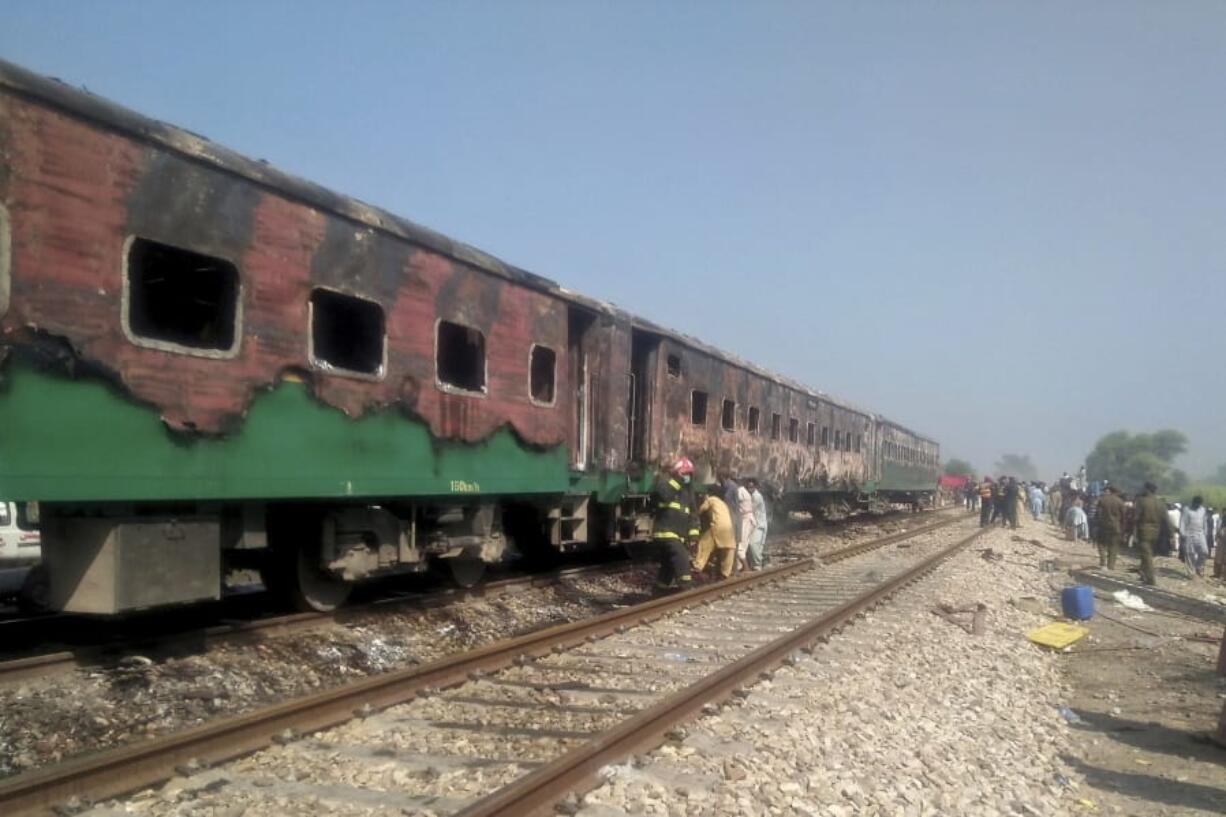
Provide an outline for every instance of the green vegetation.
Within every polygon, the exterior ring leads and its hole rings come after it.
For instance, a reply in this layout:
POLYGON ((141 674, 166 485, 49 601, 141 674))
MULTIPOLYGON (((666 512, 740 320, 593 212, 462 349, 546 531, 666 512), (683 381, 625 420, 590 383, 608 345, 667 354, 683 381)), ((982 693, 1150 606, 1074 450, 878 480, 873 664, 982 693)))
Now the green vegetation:
POLYGON ((1163 494, 1183 495, 1189 480, 1184 472, 1172 467, 1173 459, 1186 451, 1187 439, 1183 433, 1169 428, 1149 433, 1130 434, 1126 431, 1116 431, 1102 437, 1086 459, 1087 475, 1091 481, 1107 479, 1129 494, 1139 492, 1145 482, 1154 482, 1163 494))
POLYGON ((1226 508, 1226 485, 1199 482, 1186 485, 1183 490, 1178 492, 1177 497, 1180 502, 1187 503, 1195 496, 1201 496, 1205 504, 1216 509, 1226 508))
POLYGON ((962 459, 955 458, 945 461, 943 469, 943 474, 951 476, 968 476, 973 479, 976 475, 976 471, 970 463, 962 459))
POLYGON ((1038 480, 1038 472, 1029 455, 1003 454, 994 465, 995 473, 999 475, 1012 476, 1024 481, 1038 480))

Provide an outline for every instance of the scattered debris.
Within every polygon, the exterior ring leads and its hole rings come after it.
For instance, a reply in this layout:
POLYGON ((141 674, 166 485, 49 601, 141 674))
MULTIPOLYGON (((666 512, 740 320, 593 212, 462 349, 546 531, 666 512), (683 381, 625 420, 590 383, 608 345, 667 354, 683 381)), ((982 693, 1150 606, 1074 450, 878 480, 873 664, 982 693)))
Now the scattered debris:
POLYGON ((1054 622, 1026 632, 1027 639, 1036 644, 1058 650, 1063 650, 1087 635, 1089 631, 1083 627, 1062 622, 1054 622))
POLYGON ((954 607, 947 603, 942 603, 931 609, 932 613, 963 629, 969 634, 982 635, 986 625, 986 616, 987 606, 981 603, 977 603, 960 607, 954 607), (969 619, 963 620, 957 616, 965 616, 970 615, 969 619))
POLYGON ((1137 611, 1148 611, 1153 610, 1141 597, 1131 593, 1127 590, 1120 590, 1112 593, 1113 599, 1121 605, 1137 611))
POLYGON ((1061 717, 1067 722, 1071 724, 1080 724, 1084 722, 1082 718, 1074 711, 1065 704, 1058 704, 1057 710, 1061 717))

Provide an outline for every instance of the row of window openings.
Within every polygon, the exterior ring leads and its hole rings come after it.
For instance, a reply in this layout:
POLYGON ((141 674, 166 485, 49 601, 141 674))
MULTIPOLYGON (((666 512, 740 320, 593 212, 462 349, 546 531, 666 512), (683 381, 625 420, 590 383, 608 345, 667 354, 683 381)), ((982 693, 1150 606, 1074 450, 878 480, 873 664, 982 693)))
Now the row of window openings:
MULTIPOLYGON (((695 390, 691 394, 691 421, 694 426, 706 426, 708 396, 706 392, 695 390)), ((862 436, 834 430, 834 450, 861 452, 862 436)), ((726 431, 735 431, 736 403, 732 400, 725 399, 722 406, 721 417, 721 427, 726 431)), ((751 435, 760 433, 760 410, 756 407, 748 407, 746 429, 751 435)), ((779 440, 782 436, 782 415, 772 412, 770 434, 771 440, 779 440)), ((788 430, 788 440, 794 443, 799 442, 799 419, 789 417, 788 430)), ((818 445, 818 426, 810 421, 807 425, 807 444, 812 447, 818 445)), ((821 430, 821 447, 831 447, 830 427, 823 426, 821 430)))
MULTIPOLYGON (((137 237, 130 245, 127 258, 126 315, 128 331, 137 339, 192 351, 227 352, 235 348, 238 336, 240 287, 237 267, 227 261, 137 237)), ((318 368, 380 378, 386 362, 386 322, 383 308, 373 301, 327 289, 314 289, 310 294, 311 360, 318 368)), ((481 330, 440 319, 436 332, 436 371, 439 384, 467 392, 486 392, 486 340, 481 330)), ((529 394, 536 403, 553 404, 556 394, 556 352, 549 347, 533 344, 529 353, 529 394)))
POLYGON ((937 462, 934 454, 891 442, 886 442, 886 453, 887 457, 911 464, 920 464, 928 466, 935 466, 937 462))

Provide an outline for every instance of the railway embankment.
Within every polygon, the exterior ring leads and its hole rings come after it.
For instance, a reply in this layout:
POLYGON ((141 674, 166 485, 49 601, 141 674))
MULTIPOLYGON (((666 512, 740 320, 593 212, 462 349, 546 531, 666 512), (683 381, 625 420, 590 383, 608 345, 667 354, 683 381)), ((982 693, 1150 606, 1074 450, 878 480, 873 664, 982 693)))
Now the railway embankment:
MULTIPOLYGON (((182 642, 158 653, 117 650, 107 657, 71 670, 0 686, 0 708, 4 722, 0 734, 0 777, 35 769, 89 752, 130 744, 377 674, 410 667, 513 635, 598 614, 612 608, 641 601, 651 593, 654 564, 646 563, 603 575, 576 576, 559 583, 422 610, 414 607, 378 609, 338 624, 210 645, 182 642)), ((772 552, 776 560, 798 558, 928 524, 930 518, 897 515, 868 517, 807 532, 775 537, 772 552)))
POLYGON ((1087 799, 1087 787, 1076 767, 1065 759, 1073 745, 1072 728, 1059 713, 1072 692, 1061 671, 1066 658, 1027 642, 1025 632, 1051 620, 1045 612, 1034 612, 1032 602, 1048 603, 1050 575, 1039 570, 1044 552, 998 528, 942 567, 812 652, 693 724, 668 744, 627 764, 604 769, 605 783, 569 803, 566 810, 588 817, 611 817, 624 814, 697 815, 735 814, 890 815, 1047 815, 1095 813, 1078 802, 1087 799), (983 603, 987 608, 981 633, 973 634, 973 613, 938 616, 932 611, 943 604, 957 609, 983 603))

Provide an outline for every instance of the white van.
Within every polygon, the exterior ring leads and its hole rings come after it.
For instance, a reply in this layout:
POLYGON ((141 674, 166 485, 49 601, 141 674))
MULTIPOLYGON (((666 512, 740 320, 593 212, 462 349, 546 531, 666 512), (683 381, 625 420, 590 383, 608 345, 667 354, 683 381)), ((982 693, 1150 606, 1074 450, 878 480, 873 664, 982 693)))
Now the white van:
POLYGON ((0 568, 24 567, 36 564, 40 560, 41 540, 37 524, 37 505, 0 500, 0 568))

